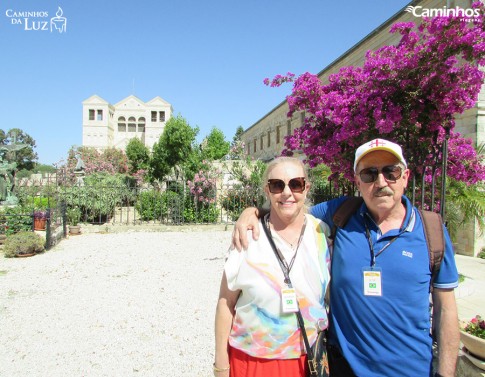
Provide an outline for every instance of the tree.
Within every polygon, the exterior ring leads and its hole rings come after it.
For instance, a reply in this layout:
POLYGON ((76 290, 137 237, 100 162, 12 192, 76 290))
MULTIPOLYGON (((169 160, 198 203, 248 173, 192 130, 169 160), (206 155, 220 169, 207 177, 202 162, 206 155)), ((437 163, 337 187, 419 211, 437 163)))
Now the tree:
POLYGON ((241 159, 243 154, 244 154, 244 144, 241 138, 243 133, 244 133, 244 130, 242 126, 238 126, 238 127, 231 143, 231 146, 229 156, 231 160, 234 160, 241 159))
MULTIPOLYGON (((375 51, 369 51, 362 67, 344 67, 336 74, 328 76, 328 85, 323 85, 317 76, 306 73, 296 79, 292 93, 288 98, 289 117, 296 111, 305 111, 305 124, 285 139, 286 155, 297 149, 302 149, 312 167, 325 162, 331 169, 335 177, 343 172, 346 178, 352 179, 354 150, 365 140, 381 137, 389 139, 403 145, 411 169, 418 174, 425 174, 429 180, 429 173, 422 170, 424 166, 432 166, 441 176, 442 145, 448 138, 448 175, 467 184, 485 180, 485 166, 477 157, 470 140, 466 140, 453 131, 455 125, 454 116, 475 105, 484 77, 478 66, 485 64, 484 4, 474 3, 474 7, 479 9, 475 18, 459 17, 438 17, 424 20, 418 28, 412 23, 398 23, 392 26, 390 32, 401 34, 401 41, 395 46, 385 46, 375 51)), ((294 79, 291 75, 275 77, 270 85, 275 86, 294 79)), ((271 83, 265 78, 266 85, 271 83)))
POLYGON ((179 115, 176 117, 171 117, 166 124, 163 134, 160 137, 159 142, 154 144, 150 161, 150 179, 162 181, 174 170, 175 175, 178 175, 178 170, 184 162, 188 160, 193 150, 193 144, 199 131, 198 127, 192 129, 183 116, 179 115))
POLYGON ((126 174, 128 170, 128 160, 124 152, 113 147, 105 149, 101 153, 95 148, 82 146, 77 148, 72 147, 68 152, 67 165, 67 170, 74 178, 74 172, 79 156, 85 164, 84 172, 87 176, 91 174, 105 172, 109 174, 114 174, 118 173, 122 174, 126 174))
POLYGON ((204 140, 201 145, 202 155, 203 159, 212 161, 221 159, 229 153, 230 143, 225 140, 225 135, 219 128, 213 127, 210 133, 204 140))
POLYGON ((244 132, 244 130, 242 126, 238 126, 236 130, 235 134, 231 143, 231 148, 232 148, 238 144, 242 139, 241 140, 242 135, 244 132))
POLYGON ((150 157, 150 152, 148 148, 141 141, 141 140, 135 137, 135 138, 130 139, 125 149, 127 157, 129 161, 130 168, 129 169, 132 174, 133 174, 140 170, 145 170, 147 169, 150 157))
POLYGON ((35 162, 38 158, 37 153, 33 152, 36 145, 35 140, 28 134, 18 128, 13 128, 6 133, 2 130, 0 130, 0 144, 9 147, 13 147, 14 144, 24 144, 28 146, 17 150, 6 150, 3 156, 4 160, 11 162, 15 162, 17 166, 17 170, 32 170, 34 166, 35 162))

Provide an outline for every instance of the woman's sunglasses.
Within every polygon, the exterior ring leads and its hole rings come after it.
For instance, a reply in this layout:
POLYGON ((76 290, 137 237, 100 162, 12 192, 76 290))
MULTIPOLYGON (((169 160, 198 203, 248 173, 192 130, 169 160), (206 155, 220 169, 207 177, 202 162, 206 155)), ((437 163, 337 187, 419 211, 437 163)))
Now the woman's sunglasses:
POLYGON ((379 169, 375 167, 371 167, 362 169, 358 174, 363 183, 371 183, 376 181, 380 172, 382 174, 386 181, 395 182, 401 177, 402 173, 402 168, 398 165, 389 165, 383 167, 379 169))
MULTIPOLYGON (((295 178, 288 180, 288 186, 292 193, 300 193, 304 192, 306 183, 304 177, 295 178)), ((277 194, 281 193, 285 190, 286 185, 284 181, 280 179, 268 179, 268 186, 270 193, 277 194)))

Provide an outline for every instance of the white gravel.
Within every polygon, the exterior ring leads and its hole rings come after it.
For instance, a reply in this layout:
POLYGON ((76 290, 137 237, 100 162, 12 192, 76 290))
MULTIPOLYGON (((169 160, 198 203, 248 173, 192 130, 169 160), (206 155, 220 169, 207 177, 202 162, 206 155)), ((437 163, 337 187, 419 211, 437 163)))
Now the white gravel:
POLYGON ((68 238, 46 253, 27 258, 6 259, 0 254, 0 377, 55 376, 211 376, 214 351, 213 326, 215 309, 225 254, 230 241, 231 231, 194 231, 190 232, 135 232, 108 234, 87 234, 68 238))

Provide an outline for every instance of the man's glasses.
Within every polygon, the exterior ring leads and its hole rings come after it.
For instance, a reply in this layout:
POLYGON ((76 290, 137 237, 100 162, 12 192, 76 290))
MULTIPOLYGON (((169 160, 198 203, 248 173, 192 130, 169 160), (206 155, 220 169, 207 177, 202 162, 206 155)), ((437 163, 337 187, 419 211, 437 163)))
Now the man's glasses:
POLYGON ((385 166, 380 169, 373 167, 365 168, 361 170, 358 174, 363 183, 371 183, 376 181, 380 172, 382 174, 386 181, 395 182, 401 177, 402 173, 402 168, 398 165, 388 165, 390 166, 385 166))
MULTIPOLYGON (((292 193, 302 193, 305 189, 305 177, 299 177, 295 178, 289 180, 288 185, 292 193)), ((280 179, 268 179, 268 186, 270 193, 277 194, 281 193, 285 190, 286 185, 284 181, 280 179)))

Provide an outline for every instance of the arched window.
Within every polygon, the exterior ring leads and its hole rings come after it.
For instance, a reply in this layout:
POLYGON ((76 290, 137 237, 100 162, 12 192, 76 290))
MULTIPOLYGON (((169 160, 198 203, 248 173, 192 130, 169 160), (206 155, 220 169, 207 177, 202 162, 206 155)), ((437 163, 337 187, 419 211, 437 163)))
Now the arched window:
POLYGON ((128 120, 128 132, 136 132, 136 119, 134 117, 130 117, 128 120))
POLYGON ((145 132, 145 125, 146 121, 144 117, 140 117, 138 120, 138 132, 145 132))
POLYGON ((125 117, 122 116, 118 118, 118 132, 126 132, 126 121, 125 117))

